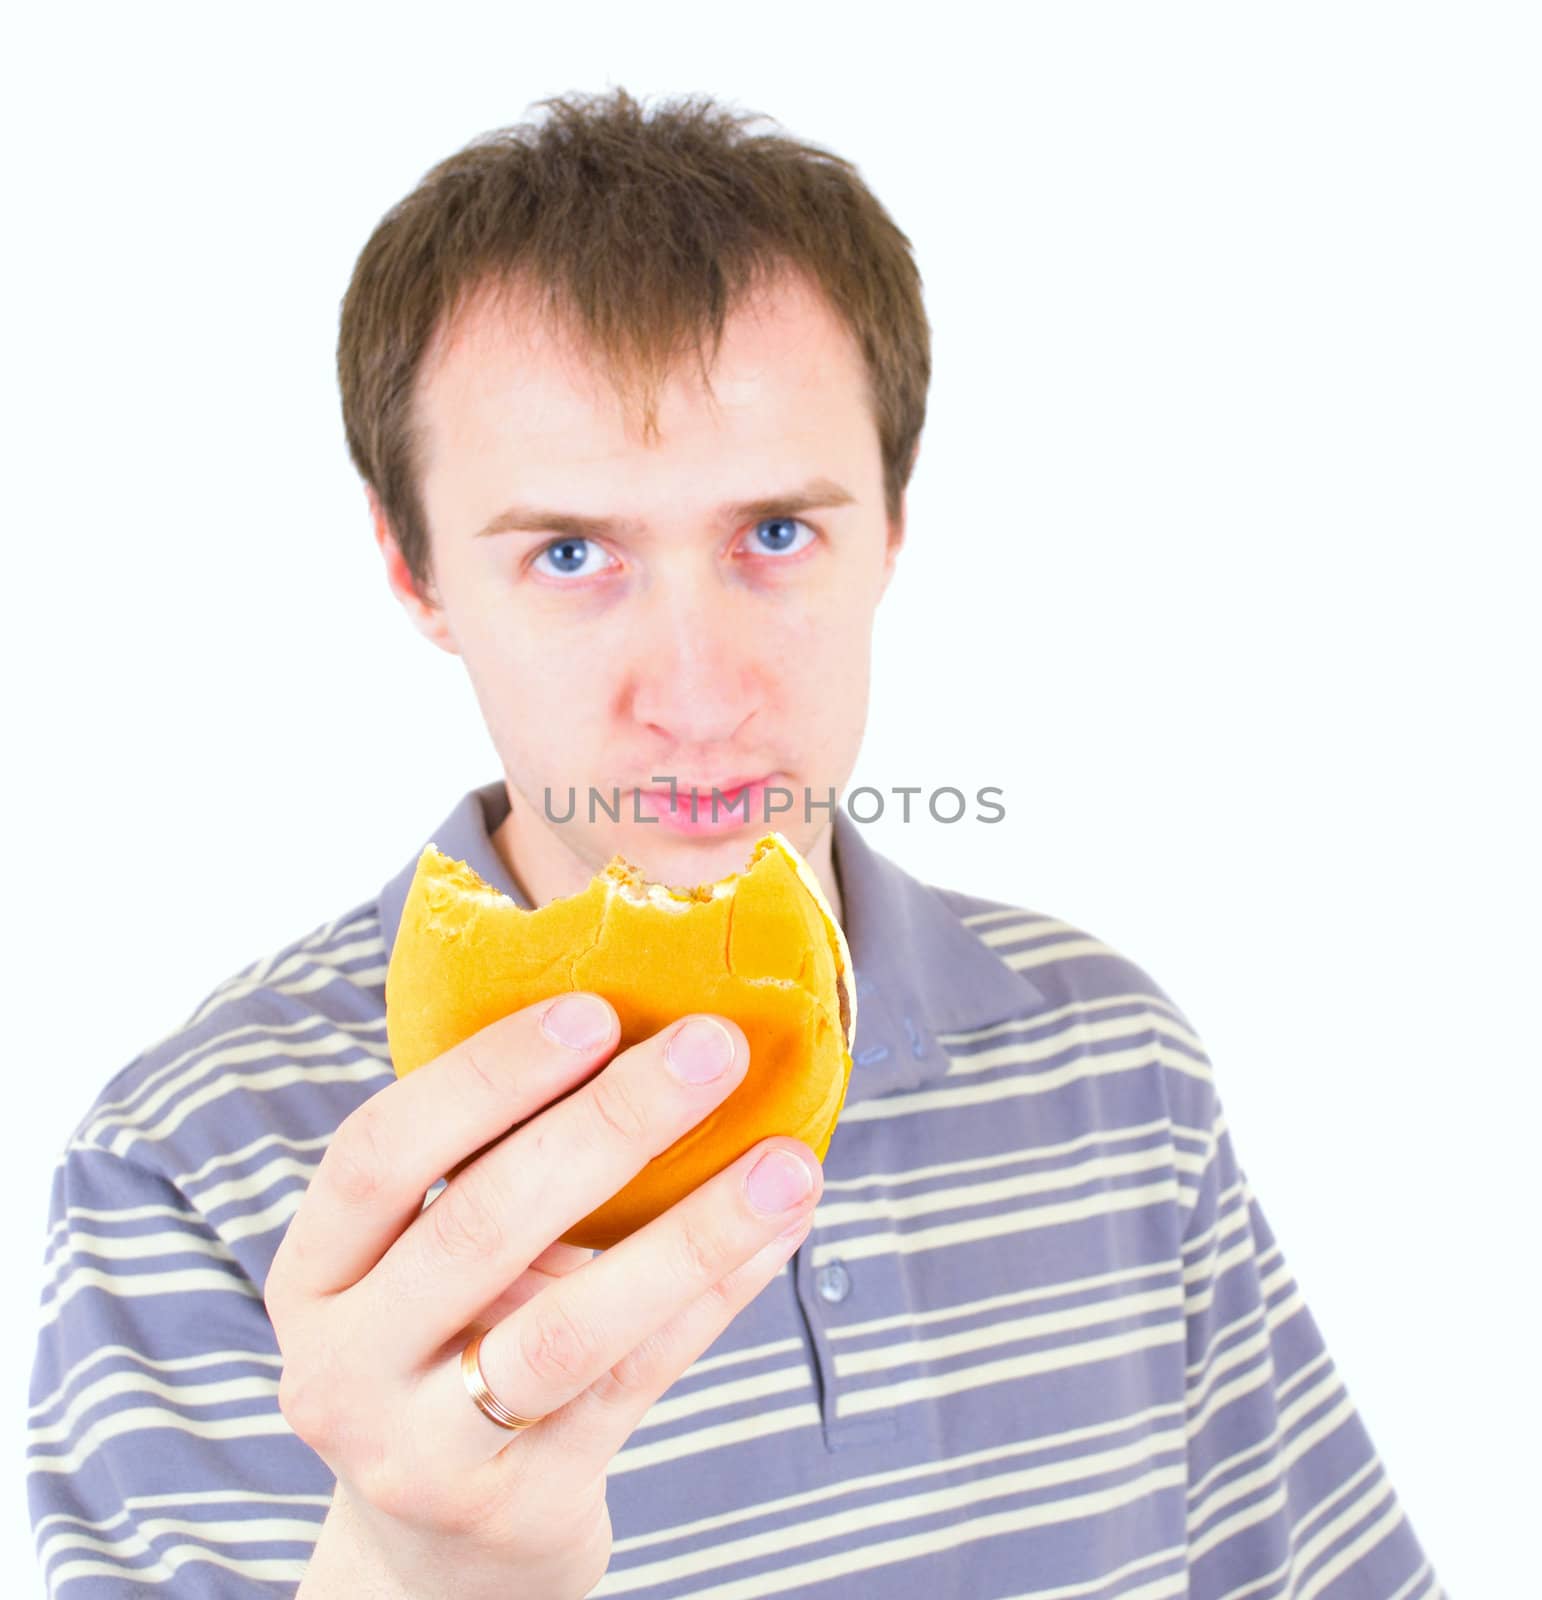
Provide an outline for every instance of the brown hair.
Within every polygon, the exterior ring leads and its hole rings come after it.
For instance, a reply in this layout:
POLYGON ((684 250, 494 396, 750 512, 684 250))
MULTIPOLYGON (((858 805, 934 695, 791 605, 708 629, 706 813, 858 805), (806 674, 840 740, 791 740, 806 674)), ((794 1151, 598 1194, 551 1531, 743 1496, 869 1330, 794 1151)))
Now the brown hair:
POLYGON ((702 96, 668 101, 646 118, 639 103, 619 87, 604 96, 569 95, 539 102, 549 119, 485 133, 436 166, 382 218, 360 254, 342 304, 337 359, 347 446, 356 467, 380 501, 421 598, 432 590, 430 545, 419 491, 422 441, 412 414, 417 375, 433 338, 478 297, 534 288, 553 323, 574 330, 625 404, 641 412, 644 439, 657 436, 657 394, 680 356, 694 348, 703 380, 718 351, 727 314, 787 268, 807 275, 822 292, 862 353, 881 450, 887 518, 896 523, 924 420, 931 366, 929 329, 910 243, 847 160, 780 134, 746 132, 759 113, 737 114, 702 96))

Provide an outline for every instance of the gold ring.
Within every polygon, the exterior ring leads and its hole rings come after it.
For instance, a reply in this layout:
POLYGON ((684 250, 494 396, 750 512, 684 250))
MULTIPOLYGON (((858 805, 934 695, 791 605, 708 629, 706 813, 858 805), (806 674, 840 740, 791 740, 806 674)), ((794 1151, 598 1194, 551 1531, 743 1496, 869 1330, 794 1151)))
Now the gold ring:
POLYGON ((531 1426, 541 1418, 523 1418, 504 1407, 492 1393, 481 1370, 479 1359, 480 1344, 488 1330, 484 1328, 477 1331, 464 1347, 460 1359, 461 1373, 469 1394, 481 1412, 496 1424, 511 1431, 518 1431, 531 1426))

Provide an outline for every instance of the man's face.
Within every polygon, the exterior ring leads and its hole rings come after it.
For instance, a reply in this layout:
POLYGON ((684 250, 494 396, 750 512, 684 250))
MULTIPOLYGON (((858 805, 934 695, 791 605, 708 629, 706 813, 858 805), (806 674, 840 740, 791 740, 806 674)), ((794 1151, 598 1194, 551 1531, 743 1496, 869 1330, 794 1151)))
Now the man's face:
POLYGON ((437 608, 416 601, 377 507, 377 530, 396 592, 427 636, 464 660, 513 802, 505 839, 537 899, 577 891, 618 850, 653 879, 689 885, 743 870, 753 840, 768 828, 758 792, 736 806, 726 830, 688 832, 639 803, 634 791, 663 790, 674 775, 688 819, 690 785, 699 785, 698 816, 711 816, 711 786, 762 778, 793 792, 794 807, 769 819, 807 855, 828 854, 829 811, 804 811, 804 798, 839 797, 856 761, 866 718, 872 624, 904 531, 885 519, 879 444, 859 351, 823 300, 799 278, 784 278, 775 292, 731 314, 713 373, 714 401, 687 362, 660 394, 659 439, 646 445, 581 352, 564 344, 532 314, 475 307, 425 361, 416 398, 425 447, 422 493, 433 553, 437 608), (723 509, 808 491, 816 503, 791 512, 723 509), (554 512, 613 521, 590 536, 554 524, 554 512), (484 531, 514 506, 539 511, 531 525, 484 531), (588 800, 591 786, 620 814, 615 822, 588 800))

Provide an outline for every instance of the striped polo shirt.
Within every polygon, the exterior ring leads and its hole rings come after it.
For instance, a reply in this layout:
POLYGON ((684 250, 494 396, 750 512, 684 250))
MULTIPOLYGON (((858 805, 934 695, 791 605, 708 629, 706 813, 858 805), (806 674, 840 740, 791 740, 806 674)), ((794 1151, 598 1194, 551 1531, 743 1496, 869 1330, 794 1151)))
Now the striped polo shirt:
MULTIPOLYGON (((859 1001, 853 1068, 811 1234, 787 1265, 651 1409, 609 1468, 613 1559, 594 1596, 941 1600, 1422 1599, 1442 1592, 1238 1163, 1205 1049, 1181 1011, 1140 967, 1087 932, 1042 913, 921 883, 875 850, 839 806, 832 841, 859 1001)), ((162 1593, 243 1599, 294 1594, 330 1499, 332 1475, 277 1410, 280 1358, 261 1296, 273 1254, 329 1139, 344 1116, 393 1079, 384 1021, 384 974, 419 852, 430 841, 527 906, 491 842, 509 804, 501 780, 469 791, 376 896, 230 978, 109 1082, 67 1143, 54 1178, 29 1431, 31 1513, 50 1592, 70 1599, 162 1593)))

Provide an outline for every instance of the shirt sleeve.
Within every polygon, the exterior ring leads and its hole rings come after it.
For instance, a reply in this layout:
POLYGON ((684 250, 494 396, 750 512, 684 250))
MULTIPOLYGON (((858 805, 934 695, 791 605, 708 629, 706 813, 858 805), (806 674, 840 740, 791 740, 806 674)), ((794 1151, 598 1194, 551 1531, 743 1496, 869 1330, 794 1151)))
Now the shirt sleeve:
POLYGON ((1426 1600, 1443 1594, 1238 1161, 1220 1102, 1212 1097, 1211 1136, 1183 1246, 1187 1339, 1188 1529, 1191 1600, 1274 1600, 1426 1600))
POLYGON ((329 1504, 333 1480, 323 1462, 288 1427, 277 1407, 280 1354, 259 1290, 218 1233, 169 1179, 109 1151, 72 1143, 56 1168, 51 1197, 43 1290, 28 1422, 28 1478, 31 1519, 49 1596, 69 1600, 191 1592, 224 1600, 270 1600, 294 1595, 329 1504))

